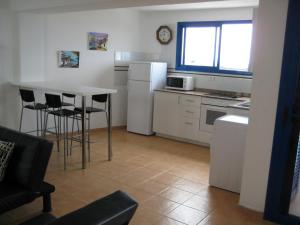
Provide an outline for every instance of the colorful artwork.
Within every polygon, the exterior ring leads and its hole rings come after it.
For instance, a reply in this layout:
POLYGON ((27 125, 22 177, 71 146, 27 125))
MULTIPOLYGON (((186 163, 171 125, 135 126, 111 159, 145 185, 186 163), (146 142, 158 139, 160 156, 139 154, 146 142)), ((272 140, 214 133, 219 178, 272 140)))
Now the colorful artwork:
POLYGON ((89 32, 88 35, 88 46, 89 50, 94 50, 107 51, 107 48, 108 34, 104 33, 89 32))
POLYGON ((59 67, 64 68, 79 68, 79 56, 81 54, 77 51, 60 51, 58 52, 59 62, 59 67))

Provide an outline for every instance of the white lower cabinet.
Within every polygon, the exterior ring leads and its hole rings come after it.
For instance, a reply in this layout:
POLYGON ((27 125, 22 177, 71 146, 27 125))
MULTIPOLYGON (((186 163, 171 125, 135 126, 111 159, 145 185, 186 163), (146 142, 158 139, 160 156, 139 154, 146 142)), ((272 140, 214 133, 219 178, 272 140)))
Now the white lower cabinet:
POLYGON ((180 118, 179 105, 179 95, 171 93, 161 92, 157 92, 156 90, 154 97, 154 104, 153 125, 153 131, 159 133, 174 136, 178 136, 179 132, 179 122, 178 122, 180 118))
POLYGON ((153 130, 154 132, 166 135, 198 142, 202 142, 199 138, 200 127, 200 118, 201 96, 192 96, 181 94, 171 93, 156 91, 154 97, 154 107, 153 130))
POLYGON ((196 107, 200 107, 201 103, 201 96, 197 96, 185 95, 180 95, 180 99, 179 102, 181 105, 190 106, 196 107))
POLYGON ((200 107, 188 106, 180 106, 180 111, 181 117, 184 117, 198 119, 199 121, 200 115, 200 107))
POLYGON ((180 124, 179 129, 179 137, 196 141, 198 141, 199 123, 199 119, 188 118, 186 117, 181 117, 179 123, 180 124))
POLYGON ((210 145, 212 133, 214 128, 214 123, 215 119, 226 114, 241 115, 245 116, 249 114, 248 110, 226 108, 226 106, 234 104, 238 101, 234 100, 230 100, 204 97, 196 95, 181 94, 179 93, 159 91, 155 91, 154 98, 153 132, 160 134, 199 143, 199 144, 210 145))

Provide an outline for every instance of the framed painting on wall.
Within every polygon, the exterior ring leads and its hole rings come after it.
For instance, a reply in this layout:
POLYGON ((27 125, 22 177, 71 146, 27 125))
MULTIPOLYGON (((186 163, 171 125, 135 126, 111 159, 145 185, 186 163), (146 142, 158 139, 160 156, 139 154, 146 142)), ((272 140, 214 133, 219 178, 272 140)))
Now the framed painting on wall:
POLYGON ((104 33, 88 32, 88 49, 90 50, 94 50, 107 51, 107 48, 108 34, 104 33))
POLYGON ((80 52, 78 51, 58 51, 58 63, 60 68, 79 68, 79 60, 80 52))

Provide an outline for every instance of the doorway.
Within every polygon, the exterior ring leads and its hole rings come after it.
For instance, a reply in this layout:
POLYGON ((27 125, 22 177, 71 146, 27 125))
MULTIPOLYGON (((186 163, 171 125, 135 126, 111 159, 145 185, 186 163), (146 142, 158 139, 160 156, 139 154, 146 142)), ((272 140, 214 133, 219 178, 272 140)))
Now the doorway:
POLYGON ((300 189, 299 183, 300 163, 300 144, 299 140, 300 124, 300 31, 299 27, 300 19, 300 2, 297 0, 290 0, 287 21, 281 80, 280 86, 277 113, 275 130, 274 134, 273 147, 269 178, 265 211, 265 218, 274 222, 282 224, 300 224, 300 189))

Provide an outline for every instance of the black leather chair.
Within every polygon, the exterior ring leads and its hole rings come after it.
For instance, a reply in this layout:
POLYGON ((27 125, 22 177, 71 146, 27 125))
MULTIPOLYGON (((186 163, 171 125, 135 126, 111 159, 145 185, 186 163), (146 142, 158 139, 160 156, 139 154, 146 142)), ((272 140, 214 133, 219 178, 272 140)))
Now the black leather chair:
POLYGON ((56 190, 54 186, 43 181, 53 145, 52 143, 46 140, 16 131, 5 128, 0 126, 0 140, 5 141, 13 142, 15 145, 13 153, 7 167, 4 179, 0 184, 0 214, 31 202, 38 197, 43 197, 43 211, 47 212, 51 211, 51 199, 50 194, 56 190))
POLYGON ((120 191, 114 193, 96 201, 82 208, 57 219, 53 215, 46 213, 40 215, 32 219, 19 225, 128 225, 136 210, 139 204, 133 200, 126 194, 120 191))

